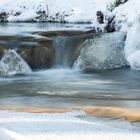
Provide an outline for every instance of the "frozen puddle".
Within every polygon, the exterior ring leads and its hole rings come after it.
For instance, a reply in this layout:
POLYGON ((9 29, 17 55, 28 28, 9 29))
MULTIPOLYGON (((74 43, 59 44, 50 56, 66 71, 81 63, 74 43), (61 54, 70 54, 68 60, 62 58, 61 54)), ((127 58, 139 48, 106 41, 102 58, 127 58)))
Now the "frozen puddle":
POLYGON ((0 140, 94 140, 140 140, 140 134, 134 130, 130 128, 130 126, 126 123, 125 130, 120 124, 120 127, 116 127, 111 125, 107 125, 107 123, 99 122, 96 118, 89 121, 86 121, 90 119, 80 119, 86 117, 86 115, 84 112, 62 113, 54 113, 50 114, 46 113, 28 113, 0 112, 0 140))

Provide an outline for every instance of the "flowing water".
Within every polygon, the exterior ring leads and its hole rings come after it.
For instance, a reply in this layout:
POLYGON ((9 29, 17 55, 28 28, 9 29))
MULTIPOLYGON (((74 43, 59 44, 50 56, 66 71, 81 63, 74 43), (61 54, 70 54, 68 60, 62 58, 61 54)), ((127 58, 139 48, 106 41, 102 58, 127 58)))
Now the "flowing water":
MULTIPOLYGON (((98 107, 99 111, 103 107, 118 108, 133 109, 139 112, 140 102, 140 72, 132 70, 128 67, 106 70, 95 70, 86 72, 72 67, 73 64, 76 59, 76 55, 80 53, 81 48, 75 49, 76 46, 81 46, 81 42, 84 43, 83 38, 77 42, 73 38, 66 39, 64 36, 55 37, 54 45, 56 54, 52 68, 32 71, 23 59, 13 50, 9 50, 9 53, 12 52, 17 60, 15 63, 11 63, 11 58, 6 58, 7 54, 2 58, 1 63, 4 62, 4 66, 8 69, 4 70, 4 74, 0 78, 0 129, 3 129, 0 133, 0 139, 5 138, 6 140, 8 134, 12 138, 20 140, 25 139, 31 140, 36 139, 42 140, 49 139, 64 139, 64 137, 68 139, 72 138, 77 139, 84 139, 86 138, 91 139, 95 138, 102 139, 103 134, 108 139, 113 138, 124 139, 135 138, 139 139, 139 124, 137 121, 136 126, 124 121, 123 119, 111 121, 112 120, 105 117, 105 113, 101 113, 102 119, 97 117, 89 116, 83 112, 86 107, 98 107), (65 112, 69 111, 76 111, 75 113, 51 114, 46 114, 43 112, 55 113, 65 112), (21 112, 42 112, 43 114, 36 113, 36 115, 32 114, 20 113, 21 112), (6 72, 12 69, 12 75, 6 72), (100 134, 93 135, 91 132, 97 132, 100 134), (75 55, 71 48, 77 50, 75 55), (13 112, 5 112, 5 110, 14 111, 13 112), (12 68, 10 67, 16 63, 16 65, 12 68), (76 121, 78 126, 75 129, 76 121), (61 131, 65 134, 60 135, 61 131), (71 132, 72 135, 70 136, 68 132, 71 132), (1 136, 4 130, 4 135, 1 137, 1 136), (124 128, 127 124, 128 128, 124 128), (12 120, 9 119, 11 115, 12 120), (58 131, 56 127, 60 128, 58 131), (101 130, 104 133, 100 133, 101 130), (48 135, 45 135, 47 131, 48 135), (117 124, 119 121, 120 125, 117 124), (132 134, 129 135, 130 131, 132 134), (85 133, 85 135, 81 134, 85 133)), ((1 36, 7 36, 11 35, 18 36, 28 35, 29 36, 39 36, 31 33, 34 32, 46 32, 52 30, 89 30, 90 25, 53 24, 39 23, 8 23, 6 24, 0 24, 0 30, 1 36)), ((111 111, 112 115, 109 115, 109 118, 113 116, 118 118, 118 114, 114 116, 113 111, 111 111)), ((1 70, 3 72, 2 67, 1 70)))
POLYGON ((140 102, 140 93, 139 80, 140 72, 132 71, 128 69, 124 69, 105 71, 98 72, 87 74, 82 73, 75 71, 67 69, 52 69, 38 72, 34 72, 29 75, 19 75, 12 77, 2 77, 0 83, 1 94, 0 95, 0 106, 24 106, 55 107, 74 107, 90 105, 108 106, 135 107, 139 108, 140 102))

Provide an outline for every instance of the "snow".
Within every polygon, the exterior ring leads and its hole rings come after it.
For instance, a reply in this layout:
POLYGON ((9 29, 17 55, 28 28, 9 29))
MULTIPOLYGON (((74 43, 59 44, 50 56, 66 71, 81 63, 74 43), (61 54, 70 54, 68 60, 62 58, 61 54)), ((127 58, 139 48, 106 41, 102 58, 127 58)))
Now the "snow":
POLYGON ((137 19, 134 24, 130 28, 127 33, 127 37, 125 43, 125 53, 126 59, 131 67, 132 69, 136 70, 140 70, 140 39, 139 41, 140 35, 140 31, 139 33, 140 27, 140 20, 138 19, 137 19))
POLYGON ((44 20, 52 20, 60 22, 64 18, 65 21, 70 22, 96 22, 96 11, 101 10, 102 10, 104 13, 107 9, 106 5, 112 0, 97 0, 99 1, 93 0, 76 0, 78 1, 72 0, 69 1, 65 0, 21 0, 1 0, 0 3, 0 7, 1 11, 5 11, 5 12, 9 13, 8 21, 21 21, 36 20, 37 15, 38 17, 37 12, 41 11, 45 11, 45 12, 48 17, 44 20), (18 16, 17 14, 18 12, 18 16))
POLYGON ((129 1, 120 6, 116 8, 115 9, 113 12, 113 13, 116 17, 116 25, 119 26, 120 26, 121 30, 127 32, 131 26, 135 23, 138 18, 140 18, 140 1, 138 0, 129 0, 129 1))
POLYGON ((116 0, 75 0, 68 0, 70 1, 64 0, 14 0, 1 0, 0 3, 0 12, 5 12, 9 13, 8 21, 25 21, 36 20, 34 21, 44 20, 48 21, 51 20, 58 22, 64 21, 71 22, 90 22, 94 24, 95 25, 97 25, 96 18, 96 13, 99 9, 100 10, 105 14, 105 16, 115 15, 116 16, 115 21, 116 19, 116 26, 122 30, 125 31, 132 25, 134 24, 136 18, 140 17, 140 1, 138 0, 130 0, 127 2, 117 7, 115 7, 113 11, 109 11, 109 5, 115 1, 116 0), (36 17, 40 16, 38 14, 39 11, 44 12, 47 16, 43 19, 39 19, 36 17))
POLYGON ((37 113, 36 114, 30 113, 26 113, 8 112, 4 111, 6 112, 0 112, 0 139, 3 140, 57 140, 65 140, 65 139, 69 140, 73 139, 74 140, 79 140, 77 139, 84 140, 86 139, 91 140, 103 140, 101 139, 108 140, 136 140, 140 140, 140 134, 136 132, 132 129, 128 123, 123 124, 127 129, 122 128, 118 126, 116 127, 107 125, 105 122, 101 122, 97 121, 97 118, 87 119, 83 119, 86 118, 86 114, 84 112, 80 112, 62 113, 61 114, 57 113, 52 114, 44 113, 41 114, 37 113))
POLYGON ((5 130, 0 129, 0 140, 16 140, 6 134, 4 131, 5 130))

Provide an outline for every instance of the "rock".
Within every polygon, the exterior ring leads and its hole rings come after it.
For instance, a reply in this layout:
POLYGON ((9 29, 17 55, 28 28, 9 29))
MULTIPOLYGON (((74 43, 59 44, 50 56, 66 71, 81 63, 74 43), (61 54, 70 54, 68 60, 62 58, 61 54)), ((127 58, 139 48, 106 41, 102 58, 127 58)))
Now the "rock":
POLYGON ((1 60, 4 54, 4 50, 1 46, 0 48, 0 60, 1 60))
POLYGON ((3 11, 1 12, 0 13, 0 22, 4 22, 7 21, 8 15, 9 14, 3 11))
POLYGON ((1 36, 0 39, 0 58, 2 58, 4 50, 12 49, 16 50, 16 51, 28 64, 32 69, 39 69, 50 68, 52 64, 54 53, 53 44, 52 46, 53 42, 51 39, 41 38, 27 37, 9 36, 1 36))
POLYGON ((81 53, 76 61, 74 65, 74 68, 83 70, 87 71, 98 70, 103 70, 117 68, 124 66, 126 66, 126 61, 124 51, 124 43, 126 36, 124 33, 119 32, 116 32, 112 33, 107 33, 94 37, 96 38, 91 39, 87 39, 83 44, 83 48, 81 51, 81 53))
MULTIPOLYGON (((115 25, 114 27, 115 21, 114 20, 115 16, 111 16, 113 17, 108 17, 110 18, 106 19, 105 20, 107 20, 107 23, 104 30, 107 32, 114 32, 115 30, 115 25)), ((104 14, 100 11, 97 11, 96 15, 97 17, 97 21, 99 24, 103 24, 104 23, 104 14)))
POLYGON ((14 51, 14 50, 10 49, 6 51, 5 51, 4 55, 1 60, 0 63, 0 75, 4 76, 11 75, 20 74, 31 73, 31 70, 27 63, 14 51))
POLYGON ((97 11, 96 15, 97 17, 97 21, 99 24, 103 24, 104 22, 104 16, 102 12, 101 11, 97 11))
POLYGON ((34 35, 35 33, 35 37, 38 33, 39 38, 38 38, 31 36, 0 36, 0 59, 3 55, 3 50, 13 49, 24 59, 31 68, 35 70, 38 69, 43 69, 50 68, 59 62, 58 64, 62 66, 62 65, 72 67, 74 62, 77 58, 79 54, 81 49, 81 45, 86 39, 93 38, 96 34, 95 32, 79 31, 51 31, 47 32, 36 32, 31 35, 34 35))
POLYGON ((105 31, 108 32, 114 32, 115 30, 115 19, 114 21, 115 16, 111 16, 113 17, 109 17, 107 20, 107 25, 105 27, 105 31))
POLYGON ((42 46, 31 47, 29 46, 22 46, 24 47, 20 47, 18 50, 18 52, 21 56, 29 65, 32 69, 40 69, 49 68, 51 67, 53 58, 54 52, 52 47, 42 46))

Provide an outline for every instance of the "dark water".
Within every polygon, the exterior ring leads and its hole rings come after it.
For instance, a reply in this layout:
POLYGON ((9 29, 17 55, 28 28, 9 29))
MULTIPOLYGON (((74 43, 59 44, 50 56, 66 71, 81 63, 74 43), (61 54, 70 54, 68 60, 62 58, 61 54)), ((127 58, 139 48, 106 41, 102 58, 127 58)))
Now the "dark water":
POLYGON ((67 30, 88 30, 92 28, 93 27, 89 24, 67 24, 51 23, 52 24, 44 22, 36 23, 26 23, 22 22, 16 23, 12 22, 8 22, 6 23, 0 23, 0 34, 3 35, 10 35, 21 34, 21 35, 25 34, 29 34, 33 32, 42 31, 42 32, 45 31, 67 30))
MULTIPOLYGON (((85 73, 70 69, 61 68, 61 66, 58 68, 54 68, 47 70, 40 71, 34 72, 28 75, 18 75, 6 77, 0 77, 0 106, 3 107, 7 105, 10 106, 28 106, 51 107, 74 107, 91 105, 114 106, 129 107, 140 108, 140 71, 133 71, 128 68, 123 68, 111 70, 101 71, 94 71, 91 73, 85 73)), ((46 32, 52 30, 88 30, 91 25, 69 24, 59 24, 37 23, 8 23, 4 24, 0 23, 0 32, 1 36, 6 35, 12 35, 12 34, 16 35, 21 34, 19 35, 29 34, 37 31, 46 32)))

